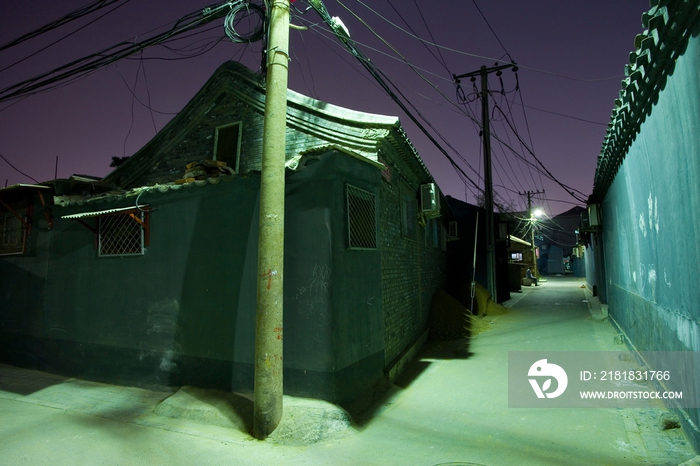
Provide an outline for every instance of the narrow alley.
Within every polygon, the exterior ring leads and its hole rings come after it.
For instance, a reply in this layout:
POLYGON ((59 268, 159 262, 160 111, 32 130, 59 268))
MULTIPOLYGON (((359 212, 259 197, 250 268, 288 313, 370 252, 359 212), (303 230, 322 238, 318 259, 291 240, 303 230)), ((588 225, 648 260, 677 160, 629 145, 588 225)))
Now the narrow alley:
POLYGON ((624 351, 610 322, 591 318, 582 279, 552 277, 540 286, 525 288, 505 304, 511 312, 497 317, 486 317, 490 328, 469 341, 427 344, 395 386, 382 396, 369 417, 356 419, 350 426, 302 445, 255 441, 245 431, 193 421, 191 413, 209 402, 192 396, 189 407, 181 407, 182 416, 163 417, 154 413, 154 407, 171 393, 93 383, 0 365, 0 465, 34 464, 175 465, 181 464, 292 465, 497 465, 676 465, 696 457, 680 429, 660 430, 659 419, 666 409, 608 409, 604 408, 530 409, 508 407, 508 351, 624 351))

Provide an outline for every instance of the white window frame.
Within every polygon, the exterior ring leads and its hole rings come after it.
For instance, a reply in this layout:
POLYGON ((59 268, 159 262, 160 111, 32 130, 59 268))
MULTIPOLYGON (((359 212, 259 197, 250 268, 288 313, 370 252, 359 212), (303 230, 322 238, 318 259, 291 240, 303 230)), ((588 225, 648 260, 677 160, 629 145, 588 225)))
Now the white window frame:
POLYGON ((240 156, 243 127, 242 121, 237 122, 231 123, 219 126, 215 128, 214 141, 213 159, 221 161, 222 157, 218 152, 219 150, 219 145, 220 131, 230 128, 234 126, 238 127, 236 146, 233 158, 233 165, 225 159, 229 158, 225 156, 223 158, 229 167, 233 169, 235 173, 238 173, 240 162, 240 156))

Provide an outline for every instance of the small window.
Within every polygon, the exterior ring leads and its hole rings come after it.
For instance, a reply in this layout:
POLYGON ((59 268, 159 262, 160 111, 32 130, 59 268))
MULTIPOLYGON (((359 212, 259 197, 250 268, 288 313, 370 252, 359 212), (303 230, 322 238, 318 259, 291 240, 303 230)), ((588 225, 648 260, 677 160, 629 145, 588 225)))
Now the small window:
POLYGON ((103 216, 99 217, 99 256, 126 255, 142 255, 144 252, 144 235, 145 215, 143 211, 138 211, 134 212, 121 213, 103 216))
POLYGON ((0 205, 0 255, 23 254, 25 251, 29 220, 29 210, 27 201, 22 201, 12 204, 6 204, 0 205))
POLYGON ((369 192, 347 184, 346 191, 346 196, 348 227, 348 247, 351 249, 377 249, 375 195, 369 192))
POLYGON ((224 162, 237 173, 238 169, 241 140, 241 122, 235 123, 217 127, 215 131, 215 144, 214 159, 218 161, 224 162))

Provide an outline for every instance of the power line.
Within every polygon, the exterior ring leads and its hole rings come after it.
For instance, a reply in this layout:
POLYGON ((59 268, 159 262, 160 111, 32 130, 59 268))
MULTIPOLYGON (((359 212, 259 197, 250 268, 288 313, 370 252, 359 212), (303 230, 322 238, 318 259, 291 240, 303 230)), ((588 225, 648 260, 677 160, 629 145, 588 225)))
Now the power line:
MULTIPOLYGON (((534 151, 534 144, 531 133, 529 123, 525 109, 524 98, 523 100, 522 90, 518 84, 518 95, 520 99, 520 103, 522 106, 522 112, 525 123, 526 128, 531 147, 534 151)), ((539 175, 540 183, 543 183, 541 172, 537 174, 539 175)), ((547 202, 547 206, 550 211, 552 210, 550 205, 547 202)), ((518 76, 516 73, 516 81, 517 79, 519 84, 518 76)))
MULTIPOLYGON (((57 28, 87 15, 93 12, 124 0, 98 0, 86 6, 67 14, 62 17, 6 43, 0 46, 0 51, 8 49, 26 41, 39 36, 49 31, 57 28)), ((126 0, 125 3, 127 3, 131 0, 126 0)))
POLYGON ((553 111, 527 105, 519 104, 516 101, 515 105, 520 105, 525 108, 527 108, 549 114, 567 118, 579 121, 596 125, 605 126, 609 123, 603 123, 582 118, 553 111))
POLYGON ((564 203, 577 206, 584 206, 587 204, 584 202, 574 202, 557 199, 545 198, 541 198, 542 200, 549 201, 553 202, 564 203))
MULTIPOLYGON (((422 38, 406 30, 400 26, 394 23, 364 3, 360 0, 355 0, 384 21, 405 34, 419 41, 437 48, 457 54, 495 62, 498 62, 502 59, 470 53, 438 44, 432 40, 432 42, 422 38)), ((535 72, 580 82, 598 82, 625 79, 624 75, 618 75, 602 78, 594 78, 588 79, 568 76, 557 73, 523 65, 519 63, 517 67, 535 72)), ((310 4, 321 3, 320 0, 307 0, 310 4)))
POLYGON ((32 180, 38 184, 40 182, 39 181, 27 174, 23 172, 16 167, 1 153, 0 154, 0 158, 1 158, 13 169, 24 176, 32 180))
MULTIPOLYGON (((362 42, 353 40, 354 44, 358 45, 387 57, 393 60, 401 62, 406 64, 406 59, 399 56, 395 56, 362 42)), ((410 66, 427 74, 434 76, 439 79, 452 83, 452 80, 421 67, 411 64, 410 66)), ((317 32, 322 31, 333 34, 333 37, 336 38, 334 31, 320 27, 316 24, 312 24, 309 20, 309 29, 317 32)), ((374 34, 383 41, 383 39, 373 31, 370 31, 374 34)), ((436 87, 434 84, 430 83, 431 87, 436 87)))
MULTIPOLYGON (((325 22, 333 31, 338 38, 359 61, 366 70, 370 73, 389 96, 404 112, 435 146, 448 160, 456 170, 458 170, 477 190, 482 190, 464 171, 418 120, 400 99, 387 83, 386 77, 376 65, 372 62, 356 47, 354 42, 349 36, 344 28, 338 21, 331 18, 321 0, 309 0, 309 2, 325 22)), ((426 120, 399 90, 392 83, 392 86, 420 116, 425 122, 426 120)))
MULTIPOLYGON (((44 51, 62 41, 82 30, 106 16, 112 13, 119 8, 127 4, 130 0, 125 0, 123 4, 118 5, 114 8, 77 29, 50 43, 31 54, 25 56, 19 60, 1 69, 0 72, 4 71, 15 66, 44 51)), ((99 8, 101 8, 116 2, 112 1, 99 8)), ((44 33, 49 30, 53 29, 53 27, 41 32, 44 33)), ((37 34, 35 37, 41 34, 37 34)), ((115 0, 119 1, 123 0, 115 0)))
MULTIPOLYGON (((562 183, 557 179, 551 173, 544 165, 534 153, 524 142, 520 136, 510 122, 506 116, 505 120, 508 124, 515 135, 529 153, 533 157, 546 173, 549 178, 554 181, 568 193, 578 201, 585 202, 585 199, 580 198, 575 195, 574 192, 578 193, 583 196, 587 196, 585 194, 573 188, 567 186, 562 183)), ((502 111, 498 105, 494 103, 494 107, 498 108, 501 113, 505 116, 502 111)))
MULTIPOLYGON (((374 35, 379 39, 388 47, 416 74, 442 96, 442 97, 451 102, 439 89, 436 85, 431 82, 417 71, 415 66, 410 63, 398 50, 382 37, 361 18, 347 7, 339 0, 337 0, 339 4, 345 8, 349 12, 357 19, 374 35)), ((417 112, 420 117, 437 135, 441 140, 447 144, 449 148, 453 150, 471 170, 478 175, 469 162, 459 154, 459 153, 442 135, 433 125, 430 121, 423 117, 422 113, 402 94, 401 95, 405 101, 417 112)), ((385 73, 377 68, 377 69, 389 82, 398 91, 396 87, 386 75, 385 73)))
MULTIPOLYGON (((376 36, 381 40, 396 53, 401 57, 398 59, 406 64, 435 90, 441 94, 446 100, 456 106, 454 102, 439 91, 438 87, 432 83, 431 83, 416 71, 416 67, 413 65, 390 44, 380 36, 361 19, 346 6, 341 3, 341 5, 349 11, 356 17, 376 36)), ((530 175, 535 186, 542 187, 541 173, 542 175, 541 169, 529 163, 526 163, 527 170, 530 172, 530 175), (538 184, 532 175, 532 168, 536 169, 540 177, 540 181, 538 184)), ((470 167, 480 180, 482 176, 473 168, 465 158, 460 155, 459 151, 456 151, 440 134, 440 138, 447 143, 450 148, 452 148, 457 155, 466 165, 470 167)), ((466 114, 473 122, 478 123, 476 119, 473 115, 466 114)), ((413 91, 425 98, 426 97, 419 93, 412 87, 408 87, 413 91)), ((519 92, 519 85, 516 85, 515 90, 519 92)), ((385 55, 383 52, 373 49, 374 50, 385 55)), ((507 157, 506 160, 510 166, 510 162, 507 157)), ((516 180, 520 179, 516 174, 516 180)), ((439 132, 433 128, 438 134, 439 132)), ((529 133, 529 126, 528 128, 528 135, 529 133)), ((354 43, 358 44, 360 43, 356 42, 354 43)), ((509 108, 511 105, 509 102, 509 108)), ((522 156, 518 157, 522 159, 522 156)), ((385 76, 387 75, 382 72, 385 76)), ((513 171, 512 165, 511 168, 513 171)), ((522 94, 521 99, 522 101, 522 94)))
MULTIPOLYGON (((506 121, 522 145, 526 150, 532 154, 536 161, 540 164, 542 168, 537 170, 540 175, 542 174, 542 170, 544 170, 544 173, 548 175, 548 177, 559 184, 570 194, 576 198, 575 194, 573 194, 572 188, 566 187, 555 178, 527 146, 522 140, 517 133, 517 131, 512 124, 508 118, 507 114, 503 112, 503 110, 499 105, 498 110, 503 116, 506 121)), ((378 35, 367 23, 354 13, 346 6, 341 2, 339 1, 337 2, 352 14, 362 23, 377 37, 386 45, 398 55, 399 55, 401 60, 407 64, 415 72, 424 80, 428 82, 423 76, 418 73, 412 65, 403 56, 398 53, 398 51, 385 40, 378 35)), ((393 25, 401 30, 404 30, 392 23, 382 16, 375 11, 370 8, 362 2, 363 1, 358 0, 358 2, 366 7, 386 21, 393 25)), ((411 29, 412 33, 411 35, 425 43, 426 41, 421 40, 409 26, 409 29, 411 29)), ((430 83, 434 89, 439 91, 436 86, 435 86, 430 83)), ((519 91, 519 86, 516 86, 516 91, 519 91)), ((538 168, 531 164, 526 164, 531 165, 535 168, 538 168)), ((484 16, 484 20, 488 23, 488 22, 484 16)), ((499 39, 499 43, 503 46, 503 45, 499 39)), ((540 178, 540 186, 542 182, 540 178)), ((478 10, 478 5, 475 4, 478 10)), ((507 54, 507 50, 503 47, 506 52, 507 54)), ((528 135, 529 133, 529 125, 528 128, 528 135)), ((531 168, 528 166, 528 171, 531 168)), ((447 97, 443 95, 448 101, 447 97)), ((509 108, 511 106, 509 102, 509 108)), ((395 12, 397 10, 394 8, 395 12)), ((400 18, 402 16, 399 14, 400 18)), ((495 34, 493 30, 491 31, 495 34)), ((502 79, 501 82, 502 85, 502 79)), ((521 98, 522 101, 522 95, 521 98)), ((527 125, 527 119, 526 122, 527 125)), ((392 7, 393 9, 393 4, 392 7)), ((482 15, 483 17, 483 12, 482 15)), ((512 170, 512 165, 511 168, 512 170)), ((534 182, 534 177, 533 180, 534 182)), ((512 179, 511 182, 512 184, 512 179)), ((391 2, 390 3, 391 6, 391 2)))
POLYGON ((148 47, 159 44, 176 35, 192 30, 221 17, 232 11, 233 3, 229 2, 215 5, 187 15, 176 22, 172 29, 140 42, 125 41, 59 67, 53 70, 15 84, 0 90, 0 102, 13 99, 45 89, 56 83, 65 81, 79 76, 83 77, 88 74, 117 61, 125 58, 141 51, 148 47))
POLYGON ((496 39, 503 49, 506 55, 507 55, 511 62, 515 62, 514 61, 509 53, 498 36, 481 10, 476 2, 476 0, 472 0, 473 3, 479 13, 493 34, 496 39))
MULTIPOLYGON (((436 48, 437 52, 440 56, 439 59, 428 46, 425 42, 420 42, 426 49, 443 67, 447 72, 449 77, 453 74, 449 69, 444 58, 441 53, 440 48, 436 48)), ((418 0, 414 0, 414 4, 416 7, 428 33, 433 41, 436 42, 422 12, 417 1, 418 0)), ((402 20, 411 31, 414 35, 418 36, 415 31, 401 14, 399 10, 394 6, 391 0, 387 0, 387 2, 396 13, 402 20)), ((361 4, 366 5, 360 1, 361 4)))

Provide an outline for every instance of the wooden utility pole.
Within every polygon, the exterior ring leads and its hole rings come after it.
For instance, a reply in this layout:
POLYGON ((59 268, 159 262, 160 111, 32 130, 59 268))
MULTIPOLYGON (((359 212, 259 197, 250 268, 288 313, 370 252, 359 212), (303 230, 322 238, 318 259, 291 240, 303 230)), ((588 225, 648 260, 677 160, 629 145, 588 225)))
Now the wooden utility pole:
POLYGON ((256 319, 253 434, 257 439, 264 439, 275 430, 281 419, 283 410, 283 295, 284 237, 285 171, 286 139, 286 113, 287 107, 289 26, 290 6, 289 0, 276 0, 270 2, 269 19, 269 37, 267 54, 266 90, 261 175, 258 259, 258 275, 256 319))
POLYGON ((487 288, 494 302, 497 302, 497 288, 496 271, 495 248, 495 231, 493 193, 491 161, 490 130, 488 98, 489 94, 488 85, 488 74, 494 72, 499 72, 504 69, 512 67, 517 72, 517 66, 513 63, 509 64, 497 66, 489 68, 483 66, 477 71, 453 77, 458 84, 461 78, 471 77, 474 82, 478 74, 481 79, 482 123, 483 153, 485 170, 484 179, 485 186, 484 191, 486 222, 487 270, 487 288))
POLYGON ((487 277, 488 289, 494 302, 497 302, 497 289, 495 251, 495 230, 492 177, 490 135, 490 126, 488 96, 488 70, 486 66, 482 66, 479 72, 481 79, 482 121, 484 162, 485 174, 485 200, 487 255, 487 277))

